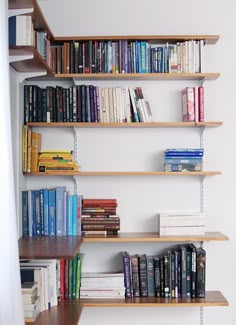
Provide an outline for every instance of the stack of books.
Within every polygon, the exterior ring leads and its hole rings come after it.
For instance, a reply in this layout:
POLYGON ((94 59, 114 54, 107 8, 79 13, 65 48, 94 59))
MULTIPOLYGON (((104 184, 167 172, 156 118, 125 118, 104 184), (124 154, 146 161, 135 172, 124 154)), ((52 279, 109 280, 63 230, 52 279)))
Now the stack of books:
POLYGON ((184 122, 204 122, 204 87, 202 86, 196 87, 198 86, 194 87, 186 87, 186 88, 182 90, 181 94, 182 100, 182 118, 184 122))
POLYGON ((158 213, 158 231, 161 236, 170 235, 204 235, 205 233, 206 222, 206 218, 204 214, 198 213, 194 213, 190 214, 182 213, 177 214, 173 213, 158 213))
POLYGON ((164 165, 164 170, 167 172, 180 172, 189 171, 193 172, 197 171, 202 171, 203 169, 203 161, 204 149, 196 148, 195 149, 183 148, 179 149, 175 148, 173 148, 165 150, 164 165))
POLYGON ((116 199, 83 199, 82 205, 82 209, 81 226, 82 234, 98 234, 113 235, 117 235, 120 228, 120 219, 116 212, 117 204, 116 199))
POLYGON ((22 283, 21 288, 23 303, 25 321, 28 322, 34 322, 38 316, 41 310, 40 299, 39 295, 38 294, 38 283, 34 282, 24 282, 26 283, 22 283))
POLYGON ((104 273, 88 272, 86 273, 82 273, 81 280, 80 294, 80 298, 121 298, 125 296, 124 277, 124 273, 117 273, 119 272, 111 273, 104 273))
POLYGON ((77 162, 73 161, 73 151, 48 150, 44 150, 39 153, 38 164, 39 172, 58 172, 56 171, 62 172, 60 171, 67 172, 78 171, 78 167, 77 162))

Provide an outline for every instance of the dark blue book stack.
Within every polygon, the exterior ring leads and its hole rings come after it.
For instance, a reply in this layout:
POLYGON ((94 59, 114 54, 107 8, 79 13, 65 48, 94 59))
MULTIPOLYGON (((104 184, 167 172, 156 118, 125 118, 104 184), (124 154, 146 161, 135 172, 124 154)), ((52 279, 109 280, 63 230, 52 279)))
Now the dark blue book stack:
POLYGON ((198 148, 191 149, 187 148, 183 148, 179 149, 175 148, 170 148, 172 149, 166 149, 165 151, 164 164, 164 170, 167 172, 186 172, 184 171, 193 172, 198 172, 203 170, 203 161, 204 149, 198 148))

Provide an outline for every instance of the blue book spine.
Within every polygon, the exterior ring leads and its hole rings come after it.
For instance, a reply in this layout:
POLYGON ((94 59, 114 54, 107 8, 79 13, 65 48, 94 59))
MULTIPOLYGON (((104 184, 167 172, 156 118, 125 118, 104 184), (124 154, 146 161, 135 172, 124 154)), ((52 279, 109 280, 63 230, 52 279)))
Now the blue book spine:
POLYGON ((32 190, 31 193, 32 210, 32 236, 36 236, 36 212, 35 197, 35 190, 32 190))
POLYGON ((41 224, 40 207, 40 192, 39 190, 35 190, 34 193, 35 198, 34 202, 35 206, 35 220, 36 232, 36 236, 41 236, 41 224))
POLYGON ((64 193, 64 234, 62 234, 66 236, 67 232, 67 196, 68 194, 66 190, 64 193))
POLYGON ((74 194, 72 197, 72 235, 75 236, 77 235, 77 209, 78 195, 74 194))
POLYGON ((56 188, 56 235, 59 236, 63 236, 64 234, 64 193, 66 189, 65 186, 59 186, 57 187, 56 188))
POLYGON ((44 217, 44 232, 45 236, 48 236, 49 234, 49 215, 48 213, 49 209, 48 205, 49 197, 49 193, 48 189, 43 189, 43 205, 44 215, 43 213, 44 217))
POLYGON ((164 72, 164 68, 163 61, 164 63, 163 55, 164 57, 163 51, 163 47, 157 47, 157 71, 158 73, 162 73, 164 72))
POLYGON ((44 236, 45 235, 44 224, 44 204, 43 189, 40 189, 40 215, 41 231, 41 236, 44 236))
POLYGON ((72 234, 72 222, 73 208, 72 210, 73 202, 72 195, 68 195, 67 198, 67 228, 66 226, 67 230, 66 236, 67 235, 71 236, 72 234))
POLYGON ((16 16, 13 16, 9 18, 9 32, 8 30, 9 34, 9 47, 14 46, 16 46, 16 16))
POLYGON ((82 207, 82 201, 83 197, 82 195, 78 195, 77 208, 77 235, 81 235, 81 223, 82 207))
POLYGON ((56 234, 56 193, 55 189, 49 189, 49 236, 55 236, 56 234))
POLYGON ((22 233, 23 237, 28 237, 29 235, 28 215, 28 191, 22 191, 22 233))
POLYGON ((28 192, 28 226, 29 234, 30 238, 32 236, 33 226, 33 218, 32 197, 32 192, 30 189, 28 192))

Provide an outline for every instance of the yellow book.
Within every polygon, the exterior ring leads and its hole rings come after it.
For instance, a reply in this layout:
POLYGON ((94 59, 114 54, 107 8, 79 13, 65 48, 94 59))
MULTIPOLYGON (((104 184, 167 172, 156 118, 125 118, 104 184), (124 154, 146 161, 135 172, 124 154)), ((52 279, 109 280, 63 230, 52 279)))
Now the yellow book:
POLYGON ((38 170, 38 160, 39 152, 41 149, 41 134, 36 132, 32 132, 31 137, 31 172, 37 172, 38 170))
POLYGON ((26 172, 27 170, 27 139, 28 127, 27 125, 23 125, 22 128, 22 172, 26 172))
POLYGON ((30 127, 28 127, 27 138, 27 172, 30 172, 31 170, 31 139, 32 131, 30 127))

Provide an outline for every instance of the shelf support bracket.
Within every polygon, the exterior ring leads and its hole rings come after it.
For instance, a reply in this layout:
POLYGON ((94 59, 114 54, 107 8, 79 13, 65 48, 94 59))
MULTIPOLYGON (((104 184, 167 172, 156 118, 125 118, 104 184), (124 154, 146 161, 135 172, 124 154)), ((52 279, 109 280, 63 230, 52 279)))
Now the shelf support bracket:
POLYGON ((8 12, 8 18, 9 18, 13 16, 23 15, 26 14, 31 13, 33 12, 33 8, 25 8, 23 9, 9 9, 8 12))
POLYGON ((17 77, 19 83, 21 83, 26 79, 36 77, 42 76, 47 74, 46 69, 45 71, 29 72, 19 73, 17 77))

